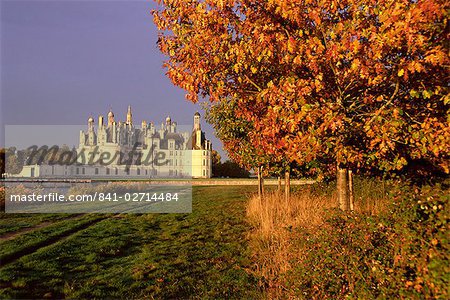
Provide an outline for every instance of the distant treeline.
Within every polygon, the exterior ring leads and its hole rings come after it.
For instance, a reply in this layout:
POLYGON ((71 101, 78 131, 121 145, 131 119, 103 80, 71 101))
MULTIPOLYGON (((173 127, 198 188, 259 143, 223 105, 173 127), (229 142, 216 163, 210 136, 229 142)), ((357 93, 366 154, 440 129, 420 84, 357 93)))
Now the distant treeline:
POLYGON ((217 151, 213 150, 212 153, 212 177, 219 177, 242 178, 247 178, 250 176, 250 172, 242 168, 236 163, 232 161, 228 160, 222 163, 221 158, 217 151))
POLYGON ((250 174, 249 172, 242 168, 237 164, 236 163, 229 160, 228 160, 223 163, 220 163, 214 166, 213 164, 213 168, 212 171, 213 177, 221 177, 240 178, 248 178, 250 174))
POLYGON ((19 150, 14 147, 4 148, 0 148, 0 174, 8 173, 11 174, 16 174, 20 173, 24 165, 45 164, 54 163, 65 159, 61 156, 67 157, 67 153, 71 153, 76 157, 77 153, 75 148, 70 149, 66 144, 60 147, 56 147, 47 149, 41 148, 46 151, 36 153, 31 147, 23 150, 19 150))

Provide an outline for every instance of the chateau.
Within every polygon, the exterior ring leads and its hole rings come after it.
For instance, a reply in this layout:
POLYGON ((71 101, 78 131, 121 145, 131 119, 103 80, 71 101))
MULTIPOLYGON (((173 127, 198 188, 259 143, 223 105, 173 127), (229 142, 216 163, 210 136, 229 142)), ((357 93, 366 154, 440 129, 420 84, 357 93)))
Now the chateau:
POLYGON ((178 132, 177 123, 172 121, 169 116, 158 126, 150 122, 142 121, 139 127, 133 123, 131 106, 127 106, 126 121, 116 121, 114 113, 110 110, 107 115, 107 121, 101 114, 96 125, 93 116, 88 119, 86 131, 80 130, 79 145, 77 149, 77 163, 68 165, 40 165, 24 166, 20 176, 31 177, 53 177, 57 176, 84 177, 121 177, 156 178, 184 178, 188 177, 197 178, 210 178, 212 169, 211 162, 211 142, 205 138, 205 133, 201 130, 200 115, 197 111, 193 117, 193 129, 178 132))

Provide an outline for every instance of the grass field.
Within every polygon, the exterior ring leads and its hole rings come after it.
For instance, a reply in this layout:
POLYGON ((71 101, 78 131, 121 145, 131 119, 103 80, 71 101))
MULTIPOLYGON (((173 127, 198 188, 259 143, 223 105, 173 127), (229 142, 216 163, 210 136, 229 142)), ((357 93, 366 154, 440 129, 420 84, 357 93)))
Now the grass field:
POLYGON ((0 298, 9 299, 63 298, 78 299, 448 299, 449 255, 448 225, 449 182, 438 183, 432 186, 415 187, 401 182, 355 177, 355 212, 343 212, 338 210, 334 182, 293 186, 290 200, 277 192, 276 186, 267 186, 264 199, 257 198, 255 186, 193 186, 193 213, 187 214, 0 214, 0 298))
POLYGON ((258 286, 258 280, 250 270, 252 266, 247 238, 249 227, 245 220, 245 210, 247 194, 254 191, 254 187, 216 186, 212 187, 193 187, 193 214, 134 214, 108 215, 104 214, 71 216, 67 215, 1 215, 0 256, 1 260, 0 277, 0 298, 132 298, 159 299, 164 298, 255 299, 263 297, 258 286))

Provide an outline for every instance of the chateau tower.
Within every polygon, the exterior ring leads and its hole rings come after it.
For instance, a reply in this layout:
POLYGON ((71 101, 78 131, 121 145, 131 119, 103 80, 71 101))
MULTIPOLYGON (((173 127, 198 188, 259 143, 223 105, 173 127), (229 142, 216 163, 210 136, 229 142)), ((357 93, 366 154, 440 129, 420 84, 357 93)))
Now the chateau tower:
POLYGON ((114 120, 112 123, 112 143, 117 143, 117 136, 116 123, 114 120))
POLYGON ((131 105, 129 105, 128 108, 126 120, 126 124, 128 125, 132 125, 132 118, 131 105))
POLYGON ((96 142, 95 137, 94 123, 94 119, 91 115, 88 120, 88 145, 95 145, 96 142))
POLYGON ((91 115, 91 117, 89 117, 88 122, 88 131, 90 132, 92 131, 93 133, 94 129, 94 119, 91 115))
POLYGON ((99 128, 103 127, 104 123, 104 118, 101 114, 98 118, 98 124, 99 128))
POLYGON ((170 117, 171 116, 167 116, 166 121, 166 128, 170 134, 171 133, 173 132, 172 124, 172 121, 170 117))
POLYGON ((114 120, 114 112, 113 114, 112 110, 111 108, 108 114, 108 126, 112 126, 115 121, 114 120))

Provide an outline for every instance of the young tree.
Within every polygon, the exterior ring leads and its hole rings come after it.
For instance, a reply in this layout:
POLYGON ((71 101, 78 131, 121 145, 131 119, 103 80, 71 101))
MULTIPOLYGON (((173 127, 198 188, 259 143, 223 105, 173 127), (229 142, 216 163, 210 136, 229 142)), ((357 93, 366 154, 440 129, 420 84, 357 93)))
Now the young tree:
POLYGON ((258 174, 258 192, 262 197, 263 191, 263 169, 267 173, 271 161, 271 157, 265 154, 259 149, 257 149, 251 141, 252 133, 254 129, 252 123, 242 118, 237 116, 237 112, 238 108, 237 101, 231 99, 228 101, 223 101, 210 105, 205 105, 206 117, 207 122, 211 124, 215 130, 215 134, 223 143, 229 157, 236 162, 242 167, 248 170, 255 169, 258 174))
MULTIPOLYGON (((231 0, 209 1, 159 1, 163 9, 154 12, 154 20, 160 30, 159 47, 169 58, 165 65, 171 82, 187 90, 187 98, 195 102, 201 97, 207 97, 212 101, 226 101, 237 98, 238 106, 237 115, 254 124, 251 143, 264 154, 275 154, 281 152, 292 161, 300 165, 315 162, 320 170, 347 174, 346 169, 394 171, 402 169, 418 160, 423 160, 447 173, 449 169, 448 145, 450 145, 448 67, 449 26, 447 21, 449 5, 445 0, 416 1, 370 0, 244 1, 231 0)), ((347 184, 344 177, 338 181, 347 184)))

